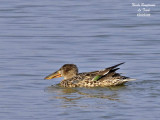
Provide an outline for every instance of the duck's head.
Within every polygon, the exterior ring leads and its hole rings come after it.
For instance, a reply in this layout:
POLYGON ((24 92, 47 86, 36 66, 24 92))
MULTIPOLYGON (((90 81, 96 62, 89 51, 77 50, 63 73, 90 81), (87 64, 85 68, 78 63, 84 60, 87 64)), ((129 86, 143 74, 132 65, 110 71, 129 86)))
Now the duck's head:
POLYGON ((64 79, 68 79, 73 77, 77 75, 78 73, 78 69, 76 65, 72 64, 66 64, 64 65, 57 71, 45 77, 44 79, 51 79, 60 77, 64 77, 64 79))

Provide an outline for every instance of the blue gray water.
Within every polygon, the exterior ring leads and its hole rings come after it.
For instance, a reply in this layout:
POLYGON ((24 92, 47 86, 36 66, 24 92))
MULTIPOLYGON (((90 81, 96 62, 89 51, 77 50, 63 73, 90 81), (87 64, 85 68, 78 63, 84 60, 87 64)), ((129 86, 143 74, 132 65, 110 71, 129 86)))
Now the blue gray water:
POLYGON ((0 91, 0 118, 3 120, 76 120, 106 119, 113 120, 156 120, 160 118, 160 34, 160 11, 158 1, 154 0, 150 1, 146 0, 141 0, 158 5, 151 8, 151 17, 137 17, 137 8, 131 6, 131 2, 142 2, 137 0, 133 1, 129 0, 123 0, 123 2, 115 0, 87 0, 83 1, 63 0, 0 0, 0 91), (60 68, 63 64, 70 63, 76 64, 79 68, 79 72, 84 72, 98 70, 122 62, 126 62, 118 72, 138 80, 130 82, 123 86, 104 88, 84 88, 66 89, 55 85, 60 82, 61 78, 50 80, 43 80, 44 77, 60 68))

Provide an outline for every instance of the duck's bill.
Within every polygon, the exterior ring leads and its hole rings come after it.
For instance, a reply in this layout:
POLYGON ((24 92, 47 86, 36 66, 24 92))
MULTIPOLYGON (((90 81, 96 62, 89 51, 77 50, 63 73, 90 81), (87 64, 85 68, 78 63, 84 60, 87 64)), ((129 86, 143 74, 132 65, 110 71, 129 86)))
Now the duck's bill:
POLYGON ((60 71, 57 71, 49 75, 44 78, 45 79, 49 80, 50 79, 62 77, 62 75, 58 72, 60 71))

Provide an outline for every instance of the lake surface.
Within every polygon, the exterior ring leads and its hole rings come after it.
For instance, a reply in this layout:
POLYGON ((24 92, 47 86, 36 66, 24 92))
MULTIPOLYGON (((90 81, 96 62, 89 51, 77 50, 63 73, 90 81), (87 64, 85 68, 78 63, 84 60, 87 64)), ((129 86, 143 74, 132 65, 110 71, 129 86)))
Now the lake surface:
POLYGON ((67 1, 49 0, 1 0, 0 9, 0 97, 0 118, 3 120, 89 120, 93 119, 96 120, 106 119, 111 120, 156 120, 160 118, 160 14, 159 3, 155 0, 150 1, 144 0, 140 1, 136 0, 135 1, 125 0, 122 2, 115 0, 95 0, 75 1, 71 0, 67 1), (103 88, 61 88, 56 85, 63 79, 61 78, 50 80, 44 80, 44 77, 60 68, 63 64, 70 63, 76 64, 79 68, 80 72, 92 71, 102 69, 121 62, 126 62, 118 72, 122 73, 126 76, 137 79, 136 81, 129 82, 122 86, 103 88), (150 7, 151 17, 136 17, 138 8, 131 6, 132 2, 139 3, 143 2, 156 4, 156 7, 150 7))

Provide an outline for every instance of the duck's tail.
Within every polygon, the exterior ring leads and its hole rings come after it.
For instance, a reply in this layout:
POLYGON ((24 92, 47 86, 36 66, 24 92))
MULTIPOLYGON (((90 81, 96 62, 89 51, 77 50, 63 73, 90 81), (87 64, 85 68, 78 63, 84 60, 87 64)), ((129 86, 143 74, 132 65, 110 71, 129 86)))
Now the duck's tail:
POLYGON ((135 81, 136 79, 131 78, 128 78, 121 80, 125 82, 131 81, 135 81))

